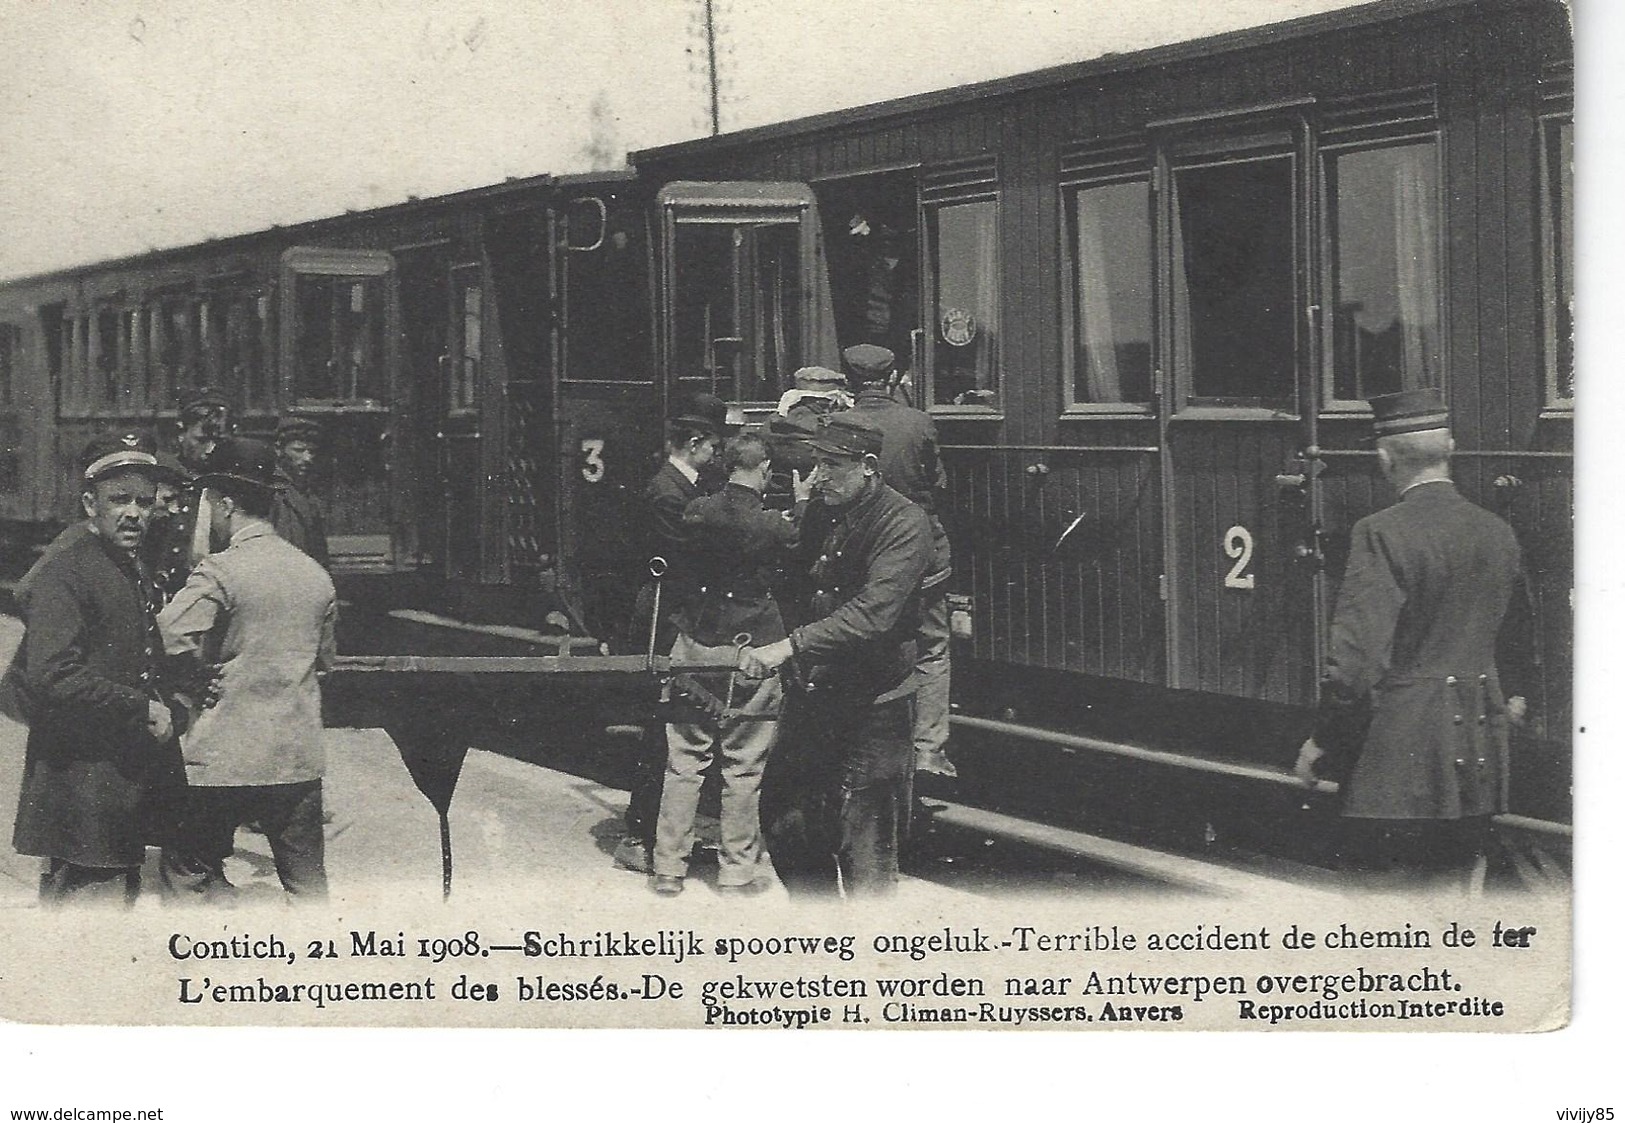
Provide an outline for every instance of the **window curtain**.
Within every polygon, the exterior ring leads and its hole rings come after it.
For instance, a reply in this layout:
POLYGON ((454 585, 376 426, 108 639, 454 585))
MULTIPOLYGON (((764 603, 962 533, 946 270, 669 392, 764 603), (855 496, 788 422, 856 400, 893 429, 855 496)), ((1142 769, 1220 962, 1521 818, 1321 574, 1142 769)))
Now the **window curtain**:
POLYGON ((1084 351, 1086 400, 1090 402, 1121 402, 1123 397, 1114 336, 1111 295, 1101 213, 1095 205, 1096 192, 1079 191, 1075 198, 1077 278, 1075 322, 1080 325, 1084 351))
POLYGON ((1402 385, 1406 388, 1438 386, 1439 295, 1438 290, 1439 267, 1436 192, 1430 146, 1412 146, 1393 162, 1393 202, 1397 299, 1400 311, 1402 385))
MULTIPOLYGON (((996 203, 986 202, 973 204, 974 226, 976 245, 975 307, 984 329, 981 333, 982 356, 977 371, 977 388, 992 393, 997 391, 998 318, 999 308, 997 274, 998 253, 996 222, 996 203)), ((991 400, 979 404, 994 404, 991 400)))

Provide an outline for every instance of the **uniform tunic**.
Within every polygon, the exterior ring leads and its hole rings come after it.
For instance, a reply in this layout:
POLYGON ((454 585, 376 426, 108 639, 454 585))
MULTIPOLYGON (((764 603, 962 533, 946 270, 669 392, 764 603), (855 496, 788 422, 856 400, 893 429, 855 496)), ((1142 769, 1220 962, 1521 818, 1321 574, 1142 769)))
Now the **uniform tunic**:
POLYGON ((779 742, 769 760, 763 783, 762 818, 776 869, 792 892, 844 889, 857 894, 887 893, 896 882, 898 836, 906 815, 906 789, 914 765, 911 740, 914 651, 920 584, 932 562, 931 532, 924 511, 876 479, 849 505, 838 509, 813 565, 812 621, 791 632, 793 651, 779 742))
POLYGON ((1329 754, 1329 772, 1346 768, 1344 815, 1364 819, 1449 820, 1488 815, 1506 810, 1508 731, 1506 708, 1495 664, 1495 641, 1520 571, 1520 551, 1513 532, 1504 521, 1463 498, 1450 481, 1431 481, 1408 488, 1399 503, 1360 520, 1353 529, 1351 551, 1334 618, 1328 674, 1315 738, 1329 754), (1370 728, 1350 734, 1351 718, 1369 702, 1370 728))
POLYGON ((29 704, 30 725, 14 838, 17 851, 92 867, 140 866, 146 842, 165 842, 185 789, 177 745, 155 741, 146 727, 150 701, 158 698, 158 647, 147 584, 135 561, 93 533, 74 536, 36 570, 17 603, 26 627, 20 669, 29 704))

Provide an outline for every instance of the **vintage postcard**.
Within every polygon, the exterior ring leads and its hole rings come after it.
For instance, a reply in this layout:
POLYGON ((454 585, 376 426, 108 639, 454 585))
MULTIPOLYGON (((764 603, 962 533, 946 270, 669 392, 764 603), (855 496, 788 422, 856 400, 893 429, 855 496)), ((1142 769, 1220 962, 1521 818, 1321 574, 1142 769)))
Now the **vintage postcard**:
POLYGON ((1565 5, 1537 0, 1078 5, 1042 12, 944 3, 789 14, 781 4, 592 5, 431 5, 420 10, 7 8, 10 115, 29 174, 0 178, 0 516, 6 533, 0 792, 0 1018, 47 1025, 1533 1033, 1564 1028, 1571 1014, 1574 695, 1574 24, 1565 5))

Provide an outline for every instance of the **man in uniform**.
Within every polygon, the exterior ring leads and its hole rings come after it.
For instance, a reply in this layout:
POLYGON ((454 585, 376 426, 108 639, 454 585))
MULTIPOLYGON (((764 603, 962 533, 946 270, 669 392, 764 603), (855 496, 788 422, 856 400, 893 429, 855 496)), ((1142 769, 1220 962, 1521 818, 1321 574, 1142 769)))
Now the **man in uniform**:
MULTIPOLYGON (((726 422, 726 405, 713 395, 701 393, 681 405, 668 421, 665 445, 668 456, 643 490, 643 501, 648 520, 645 556, 663 558, 668 568, 659 580, 660 598, 658 619, 654 611, 656 582, 647 583, 639 592, 627 647, 645 647, 652 627, 656 653, 668 653, 677 636, 676 616, 687 604, 697 586, 692 558, 695 530, 682 521, 687 505, 702 492, 702 474, 712 466, 726 422)), ((650 872, 666 757, 664 722, 645 732, 636 757, 626 820, 627 833, 615 851, 615 863, 634 871, 650 872)))
MULTIPOLYGON (((678 632, 671 657, 692 663, 726 663, 736 659, 735 636, 746 635, 758 644, 776 642, 786 636, 783 619, 771 589, 772 573, 796 543, 796 522, 811 496, 811 481, 795 477, 797 509, 790 516, 763 508, 763 497, 772 467, 765 440, 757 434, 731 437, 721 458, 729 480, 718 493, 696 497, 685 509, 684 523, 694 535, 692 558, 698 588, 677 616, 678 632)), ((716 756, 721 756, 721 798, 718 891, 725 895, 754 895, 768 885, 757 873, 762 846, 758 808, 762 771, 775 738, 782 693, 777 677, 742 682, 738 675, 732 693, 734 708, 745 717, 719 729, 719 721, 672 721, 666 725, 668 756, 654 851, 655 892, 668 896, 680 893, 696 837, 695 826, 704 776, 716 756)), ((716 700, 729 697, 728 675, 694 675, 695 684, 716 700)), ((683 683, 679 680, 674 691, 680 705, 683 683)))
POLYGON ((1506 810, 1509 721, 1522 720, 1523 698, 1504 699, 1495 661, 1496 638, 1518 579, 1521 551, 1507 523, 1463 498, 1450 480, 1448 460, 1453 447, 1445 404, 1437 389, 1421 389, 1372 398, 1379 466, 1400 502, 1356 522, 1333 623, 1327 673, 1315 732, 1300 749, 1295 772, 1308 783, 1319 773, 1342 781, 1346 863, 1354 867, 1395 873, 1417 881, 1444 878, 1466 887, 1481 874, 1490 815, 1506 810))
POLYGON ((747 650, 742 661, 747 674, 763 676, 789 665, 779 742, 768 762, 762 792, 762 824, 774 866, 791 894, 840 892, 852 896, 885 895, 896 888, 899 839, 907 819, 912 766, 914 638, 918 630, 918 590, 934 559, 928 516, 880 478, 881 434, 849 411, 825 418, 813 445, 818 460, 813 486, 821 504, 831 509, 834 521, 815 549, 813 618, 779 641, 747 650))
POLYGON ((314 490, 315 462, 322 444, 321 428, 314 419, 287 415, 279 421, 276 432, 277 469, 279 486, 274 498, 271 521, 278 534, 313 558, 325 569, 330 569, 324 506, 314 490))
POLYGON ((181 468, 188 480, 177 492, 173 512, 152 544, 149 558, 156 583, 165 598, 173 596, 185 582, 192 566, 208 552, 210 538, 207 525, 201 525, 197 490, 190 480, 207 467, 217 445, 232 429, 230 405, 223 395, 209 387, 184 392, 179 403, 177 450, 181 468))
POLYGON ((319 676, 334 664, 336 600, 332 580, 314 560, 276 534, 269 521, 275 484, 275 454, 267 442, 234 438, 223 442, 212 468, 196 478, 218 551, 204 558, 158 618, 166 652, 172 657, 188 657, 218 670, 212 703, 202 710, 183 742, 190 796, 175 845, 165 847, 163 870, 167 890, 204 901, 233 891, 223 871, 223 860, 233 852, 236 827, 250 822, 266 835, 283 887, 291 897, 318 900, 326 897, 322 802, 323 752, 319 676))
POLYGON ((84 456, 82 505, 87 519, 83 531, 66 538, 39 566, 16 598, 26 628, 18 668, 30 724, 14 837, 16 851, 46 859, 39 891, 45 904, 134 901, 147 842, 166 842, 184 796, 184 778, 174 732, 185 711, 159 690, 158 641, 152 616, 153 597, 136 556, 154 498, 157 461, 145 434, 126 433, 93 440, 84 456))
POLYGON ((916 669, 918 680, 914 734, 915 770, 953 779, 958 772, 944 749, 949 736, 950 690, 950 639, 947 591, 953 567, 949 539, 937 509, 948 482, 939 458, 936 429, 929 415, 896 400, 895 356, 890 350, 871 344, 859 344, 843 351, 843 359, 858 393, 853 407, 857 417, 883 433, 880 469, 883 481, 922 508, 928 516, 933 538, 933 562, 922 586, 916 669))

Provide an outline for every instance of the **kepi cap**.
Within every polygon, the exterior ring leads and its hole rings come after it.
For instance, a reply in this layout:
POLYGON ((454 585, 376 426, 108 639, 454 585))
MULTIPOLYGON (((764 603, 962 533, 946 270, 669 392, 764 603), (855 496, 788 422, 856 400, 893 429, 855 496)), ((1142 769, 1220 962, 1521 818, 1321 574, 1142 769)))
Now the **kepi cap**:
POLYGON ((879 345, 864 343, 846 348, 842 353, 843 362, 856 383, 886 381, 895 368, 897 356, 890 350, 879 345))
POLYGON ((156 439, 149 433, 137 430, 128 430, 99 435, 88 442, 81 455, 84 481, 88 483, 124 471, 137 471, 155 479, 159 477, 156 439))
POLYGON ((1379 438, 1407 433, 1449 428, 1449 411, 1438 388, 1428 387, 1371 397, 1370 402, 1373 411, 1375 435, 1379 438))
POLYGON ((830 455, 858 458, 868 455, 880 455, 883 444, 883 435, 880 430, 853 417, 850 411, 824 415, 819 418, 819 428, 807 443, 816 451, 830 455))

